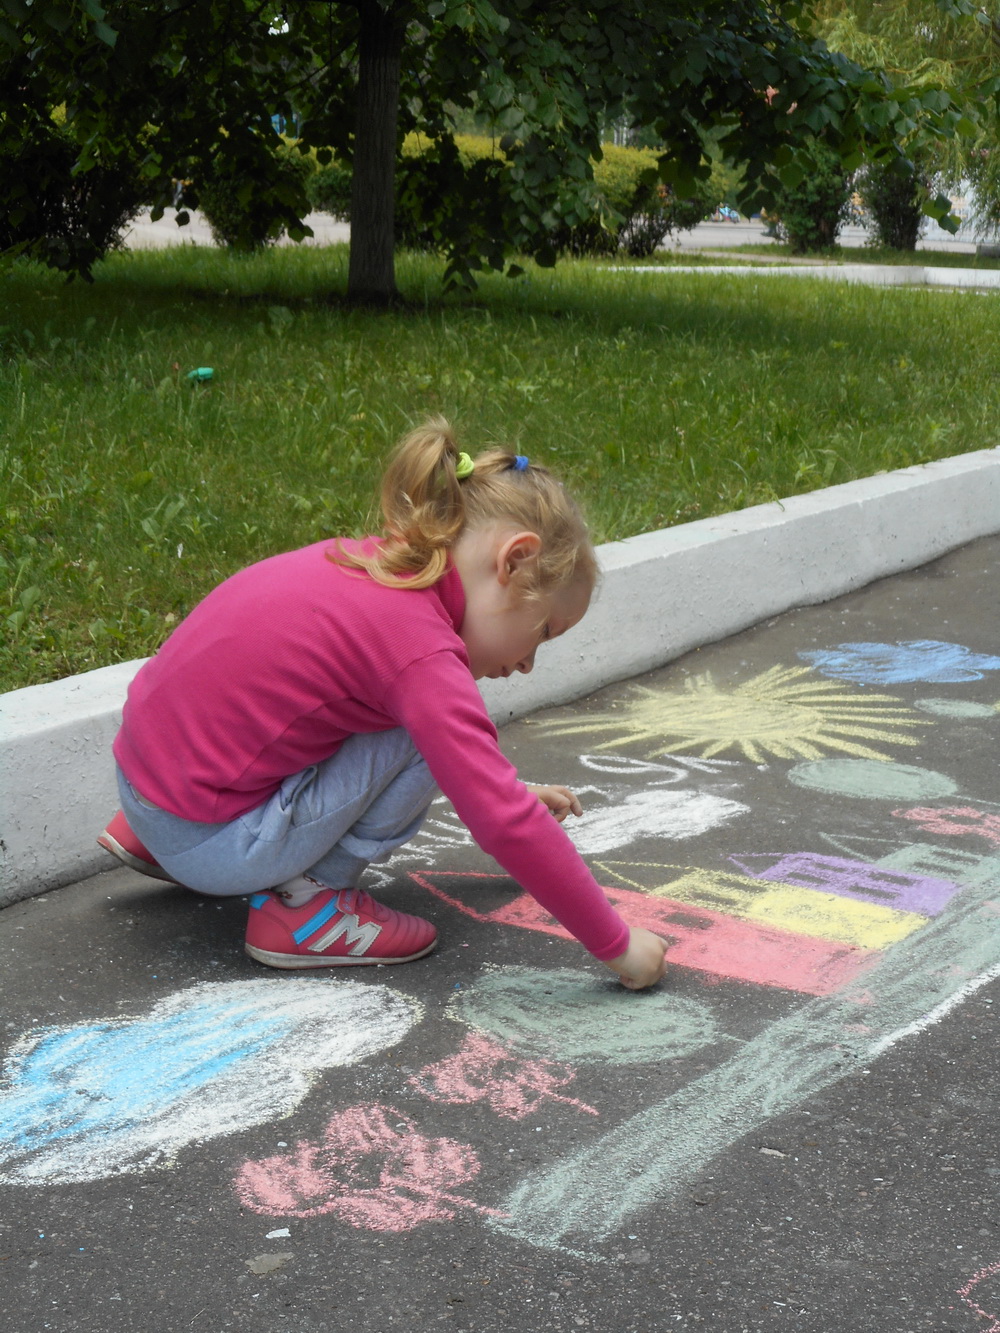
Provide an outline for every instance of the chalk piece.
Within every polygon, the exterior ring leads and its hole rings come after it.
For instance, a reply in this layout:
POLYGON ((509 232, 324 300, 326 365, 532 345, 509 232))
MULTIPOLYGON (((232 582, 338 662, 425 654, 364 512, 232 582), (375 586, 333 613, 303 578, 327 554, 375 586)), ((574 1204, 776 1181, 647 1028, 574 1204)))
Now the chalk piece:
POLYGON ((244 1262, 254 1275, 264 1275, 276 1271, 295 1256, 290 1251, 270 1254, 262 1254, 244 1262))

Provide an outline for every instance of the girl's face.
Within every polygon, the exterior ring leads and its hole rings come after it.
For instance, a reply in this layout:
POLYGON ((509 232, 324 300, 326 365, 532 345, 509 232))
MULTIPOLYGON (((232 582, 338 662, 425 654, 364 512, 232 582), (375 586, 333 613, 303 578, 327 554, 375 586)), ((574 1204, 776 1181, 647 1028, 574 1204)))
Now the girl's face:
POLYGON ((537 558, 538 538, 534 533, 515 534, 487 551, 479 552, 485 559, 465 559, 476 552, 455 550, 456 559, 466 592, 466 611, 459 634, 467 649, 474 678, 506 678, 515 672, 530 673, 538 646, 565 633, 579 622, 589 606, 591 587, 583 580, 535 598, 525 598, 518 572, 523 564, 537 558))

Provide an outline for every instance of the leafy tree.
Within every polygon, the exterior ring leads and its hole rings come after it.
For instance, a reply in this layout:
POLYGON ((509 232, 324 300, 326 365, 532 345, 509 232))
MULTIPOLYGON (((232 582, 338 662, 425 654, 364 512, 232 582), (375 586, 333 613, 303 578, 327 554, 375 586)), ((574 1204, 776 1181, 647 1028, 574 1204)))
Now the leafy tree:
POLYGON ((954 188, 971 178, 977 187, 983 223, 1000 228, 1000 140, 997 99, 1000 86, 1000 5, 996 0, 895 0, 890 5, 873 0, 816 0, 813 11, 816 28, 830 47, 863 64, 880 67, 894 88, 943 89, 964 115, 964 134, 949 137, 926 135, 922 122, 900 123, 903 160, 876 162, 865 170, 860 185, 878 242, 900 248, 914 248, 922 216, 936 188, 954 188))
POLYGON ((930 178, 921 175, 912 164, 873 164, 864 169, 858 180, 858 192, 865 211, 872 244, 882 247, 900 250, 915 250, 925 222, 922 206, 932 187, 930 178))
POLYGON ((804 6, 791 0, 591 0, 586 4, 524 0, 306 0, 279 13, 273 0, 0 0, 0 114, 6 157, 0 200, 15 221, 21 249, 69 271, 86 273, 93 258, 83 242, 56 245, 18 163, 36 156, 59 106, 75 153, 69 169, 53 161, 49 184, 70 194, 99 166, 135 170, 144 195, 160 209, 169 201, 174 176, 193 180, 183 202, 196 204, 199 184, 213 170, 239 181, 238 201, 271 236, 282 228, 299 239, 308 205, 303 181, 283 170, 270 117, 277 114, 298 125, 303 150, 331 151, 352 165, 350 297, 386 303, 395 297, 393 262, 394 212, 414 214, 448 258, 446 281, 468 284, 483 266, 515 272, 511 257, 525 253, 544 265, 555 261, 554 237, 588 217, 594 192, 591 163, 600 158, 602 129, 610 119, 650 131, 662 147, 660 178, 683 198, 710 172, 703 145, 709 132, 726 158, 745 164, 743 206, 766 201, 772 163, 788 183, 809 171, 808 142, 819 134, 849 165, 874 148, 891 156, 912 125, 932 136, 954 135, 960 114, 935 80, 903 88, 829 50, 805 27, 804 6), (504 153, 504 167, 465 167, 452 139, 456 119, 471 113, 493 130, 504 153), (411 130, 428 139, 418 174, 394 188, 400 143, 411 130))

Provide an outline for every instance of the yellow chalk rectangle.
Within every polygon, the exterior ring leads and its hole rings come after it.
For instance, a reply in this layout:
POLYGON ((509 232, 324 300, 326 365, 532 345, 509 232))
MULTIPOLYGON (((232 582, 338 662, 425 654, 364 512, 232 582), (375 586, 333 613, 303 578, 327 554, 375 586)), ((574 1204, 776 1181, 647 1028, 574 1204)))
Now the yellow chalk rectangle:
POLYGON ((653 894, 715 911, 719 911, 777 929, 874 949, 881 949, 896 943, 926 923, 927 917, 831 893, 716 871, 695 869, 677 879, 652 889, 653 894))

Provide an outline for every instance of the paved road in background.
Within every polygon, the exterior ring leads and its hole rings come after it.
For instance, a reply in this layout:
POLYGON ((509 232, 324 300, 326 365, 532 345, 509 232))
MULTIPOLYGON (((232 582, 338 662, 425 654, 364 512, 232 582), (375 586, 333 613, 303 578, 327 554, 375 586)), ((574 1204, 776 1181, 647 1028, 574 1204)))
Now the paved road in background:
POLYGON ((670 938, 672 971, 657 991, 630 995, 497 871, 442 803, 419 838, 368 884, 384 900, 432 916, 442 933, 437 953, 413 965, 301 977, 264 970, 242 954, 243 903, 213 901, 118 870, 0 911, 4 987, 0 1137, 0 1315, 18 1333, 200 1332, 596 1330, 647 1333, 678 1329, 980 1333, 1000 1325, 1000 1234, 996 1027, 1000 988, 1000 814, 996 780, 1000 537, 821 606, 791 612, 646 676, 506 727, 501 740, 527 780, 572 783, 587 807, 572 834, 621 910, 670 938))
MULTIPOLYGON (((746 244, 767 246, 773 244, 760 221, 743 221, 736 224, 725 222, 706 222, 672 237, 664 249, 691 250, 727 249, 746 244)), ((191 212, 189 225, 177 227, 174 210, 168 209, 157 223, 150 222, 148 210, 136 219, 126 240, 128 248, 147 249, 187 243, 212 244, 211 231, 203 217, 196 211, 191 212)), ((316 235, 305 244, 331 244, 350 240, 350 226, 339 222, 325 214, 311 214, 305 219, 316 235)), ((952 237, 934 224, 928 224, 928 235, 918 243, 918 249, 947 251, 954 253, 975 253, 975 242, 965 237, 952 237)), ((844 247, 858 247, 867 244, 868 235, 862 227, 849 226, 842 229, 838 241, 844 247)), ((281 243, 291 244, 286 237, 281 243)))

